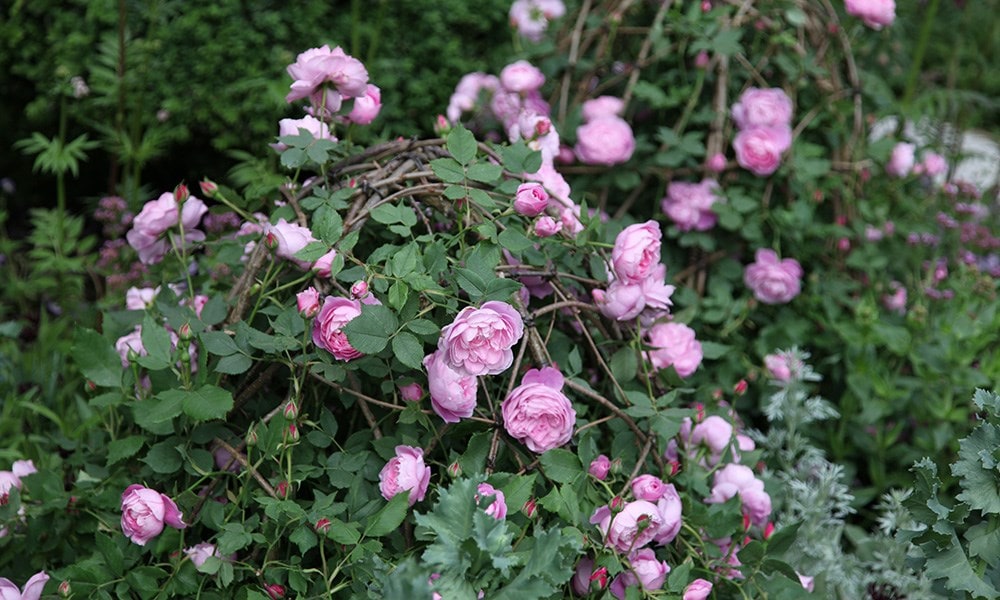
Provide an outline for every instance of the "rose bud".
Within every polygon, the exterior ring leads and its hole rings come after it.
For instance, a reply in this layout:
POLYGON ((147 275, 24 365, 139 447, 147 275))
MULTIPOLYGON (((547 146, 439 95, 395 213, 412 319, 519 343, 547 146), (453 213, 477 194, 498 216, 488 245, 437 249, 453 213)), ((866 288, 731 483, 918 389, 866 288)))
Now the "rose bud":
POLYGON ((458 478, 463 474, 463 470, 459 462, 455 461, 449 465, 447 470, 449 475, 453 478, 458 478))
POLYGON ((737 396, 741 396, 747 391, 748 385, 746 379, 740 379, 734 387, 734 392, 737 396))
POLYGON ((285 597, 285 589, 282 585, 276 584, 267 584, 264 588, 268 595, 272 600, 277 600, 285 597))
POLYGON ((530 519, 536 514, 537 510, 537 501, 533 498, 529 498, 523 505, 521 510, 524 515, 530 519))
POLYGON ((178 204, 182 204, 188 199, 190 195, 189 191, 187 187, 184 183, 179 183, 176 187, 174 191, 174 196, 175 200, 178 204))
POLYGON ((330 520, 326 518, 322 518, 317 521, 315 525, 315 529, 317 532, 325 534, 330 528, 331 524, 330 520))
POLYGON ((290 423, 287 429, 287 441, 291 443, 297 443, 300 439, 300 434, 298 429, 295 423, 290 423))
POLYGON ((199 183, 200 187, 202 193, 205 197, 210 199, 214 197, 218 191, 218 185, 210 180, 206 179, 199 183))
POLYGON ((246 444, 249 448, 257 445, 259 440, 257 432, 255 426, 251 426, 247 433, 246 440, 246 444))
POLYGON ((65 580, 59 584, 58 588, 58 592, 60 596, 66 598, 70 597, 72 593, 72 589, 69 581, 65 580))
POLYGON ((289 400, 286 404, 283 410, 283 417, 288 421, 293 421, 297 418, 299 414, 299 410, 294 400, 289 400))
POLYGON ((288 494, 289 486, 288 481, 280 481, 275 490, 277 495, 281 498, 286 498, 288 494))

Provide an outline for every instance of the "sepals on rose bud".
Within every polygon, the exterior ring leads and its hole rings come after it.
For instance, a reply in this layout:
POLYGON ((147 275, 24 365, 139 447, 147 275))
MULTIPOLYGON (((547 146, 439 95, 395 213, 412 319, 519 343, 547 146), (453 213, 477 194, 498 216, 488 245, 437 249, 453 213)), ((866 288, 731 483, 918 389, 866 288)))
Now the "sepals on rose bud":
POLYGON ((206 179, 199 183, 200 188, 202 193, 205 197, 210 199, 214 198, 218 191, 218 185, 214 182, 210 180, 206 179))
POLYGON ((184 323, 179 327, 178 331, 178 335, 179 339, 185 342, 190 342, 193 338, 193 334, 189 323, 184 323))
POLYGON ((290 443, 297 443, 300 439, 300 434, 297 425, 294 423, 290 423, 286 431, 286 440, 290 443))
POLYGON ((620 496, 616 496, 609 502, 609 507, 613 513, 618 513, 623 509, 624 505, 624 499, 620 496))
POLYGON ((767 540, 773 535, 775 528, 773 521, 768 521, 764 529, 763 534, 763 539, 767 540))
POLYGON ((174 194, 175 201, 179 204, 182 204, 191 196, 187 187, 184 183, 180 183, 175 187, 174 194))
POLYGON ((277 236, 273 233, 268 232, 264 238, 264 243, 267 248, 271 250, 278 249, 279 243, 277 236))
POLYGON ((595 583, 598 589, 603 591, 607 586, 609 577, 608 572, 606 567, 600 567, 592 572, 589 578, 592 587, 595 583))
POLYGON ((735 384, 734 389, 734 393, 738 396, 744 395, 747 390, 748 386, 746 379, 741 379, 735 384))
POLYGON ((679 473, 681 469, 681 463, 677 460, 672 460, 668 463, 670 466, 670 476, 672 477, 679 473))
POLYGON ((279 498, 286 498, 288 495, 289 487, 289 483, 286 481, 280 481, 274 490, 279 498))
POLYGON ((331 526, 331 521, 326 518, 320 518, 315 525, 315 530, 320 533, 324 534, 328 532, 331 526))
POLYGON ((255 426, 251 426, 247 433, 246 438, 246 445, 249 447, 253 447, 257 445, 259 441, 258 433, 255 426))
POLYGON ((64 580, 59 584, 58 588, 58 592, 61 597, 66 598, 70 597, 72 594, 72 589, 69 580, 64 580))
POLYGON ((363 280, 356 282, 351 286, 350 292, 353 298, 359 299, 365 296, 369 293, 369 288, 367 282, 363 280))
POLYGON ((445 135, 450 132, 452 126, 451 124, 444 115, 438 114, 435 120, 434 127, 434 131, 437 135, 441 136, 445 135))
POLYGON ((458 461, 454 461, 448 466, 447 471, 450 477, 457 479, 462 476, 463 472, 462 466, 458 461))
POLYGON ((289 400, 284 407, 282 413, 285 420, 290 421, 294 421, 298 418, 299 414, 299 409, 297 405, 294 400, 289 400))
POLYGON ((521 511, 524 515, 530 519, 534 517, 537 513, 537 502, 534 498, 530 498, 522 505, 521 511))

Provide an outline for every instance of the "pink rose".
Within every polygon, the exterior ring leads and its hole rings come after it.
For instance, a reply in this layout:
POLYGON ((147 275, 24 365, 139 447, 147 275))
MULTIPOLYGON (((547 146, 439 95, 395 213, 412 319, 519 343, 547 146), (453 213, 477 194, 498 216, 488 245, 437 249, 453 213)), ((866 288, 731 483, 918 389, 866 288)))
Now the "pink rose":
POLYGON ((720 456, 730 444, 733 433, 733 426, 723 418, 717 415, 713 415, 706 418, 701 422, 693 427, 690 437, 690 443, 696 445, 704 443, 713 455, 720 456))
POLYGON ((758 249, 755 254, 755 262, 746 267, 744 273, 744 282, 751 289, 758 300, 766 304, 783 304, 789 302, 800 293, 803 271, 798 261, 791 259, 780 260, 774 251, 769 249, 758 249))
POLYGON ((19 479, 38 472, 32 460, 17 460, 12 463, 11 472, 19 479))
POLYGON ((332 263, 337 254, 336 249, 332 249, 326 253, 315 261, 312 266, 312 270, 314 270, 319 277, 328 278, 331 276, 331 271, 332 263))
POLYGON ((586 164, 610 166, 626 162, 630 159, 635 148, 635 141, 633 132, 629 124, 621 118, 612 116, 606 116, 594 120, 580 126, 576 131, 577 143, 574 150, 579 160, 586 164))
POLYGON ((606 292, 602 290, 594 290, 592 294, 598 307, 605 316, 621 321, 631 320, 647 311, 645 317, 658 312, 665 312, 672 303, 671 297, 676 287, 664 283, 665 271, 665 265, 658 264, 652 274, 637 284, 627 284, 617 280, 613 281, 606 292))
POLYGON ((0 578, 0 597, 4 600, 39 600, 46 583, 51 577, 43 571, 40 571, 31 577, 24 585, 23 590, 18 588, 13 582, 6 578, 0 578))
POLYGON ((752 86, 742 93, 739 100, 732 108, 732 117, 737 126, 741 129, 781 127, 790 127, 793 109, 791 100, 781 88, 760 89, 752 86))
POLYGON ((925 152, 918 170, 930 177, 934 177, 946 173, 948 168, 948 164, 945 158, 939 154, 932 152, 925 152))
POLYGON ((500 83, 506 90, 520 93, 538 90, 545 83, 545 77, 539 69, 524 60, 519 60, 504 67, 499 75, 500 83))
POLYGON ((341 330, 345 325, 361 314, 361 305, 359 301, 341 297, 327 296, 313 323, 312 339, 315 345, 326 350, 339 360, 350 361, 363 355, 350 344, 346 336, 341 330))
POLYGON ((197 567, 201 567, 211 557, 223 558, 214 544, 203 542, 191 547, 183 549, 185 553, 191 561, 197 567))
POLYGON ((126 300, 125 305, 128 310, 144 310, 151 307, 159 291, 159 288, 144 288, 130 287, 126 293, 126 300))
POLYGON ((551 164, 560 149, 559 135, 548 116, 527 108, 522 108, 519 112, 516 120, 508 125, 508 136, 511 142, 515 142, 520 139, 525 140, 530 149, 540 151, 543 164, 551 164))
POLYGON ((897 281, 893 281, 890 287, 894 292, 891 294, 883 295, 882 300, 884 306, 889 310, 901 315, 906 313, 907 295, 907 289, 897 281))
POLYGON ((429 484, 431 470, 423 462, 423 449, 404 445, 400 445, 395 448, 396 456, 388 461, 379 474, 379 487, 382 495, 387 500, 404 491, 409 492, 409 502, 410 506, 424 498, 429 484))
POLYGON ((648 358, 655 369, 663 369, 672 365, 680 377, 687 377, 697 369, 703 358, 702 345, 695 339, 695 332, 688 326, 680 323, 669 322, 655 324, 647 331, 648 343, 654 348, 647 353, 648 358))
POLYGON ((399 386, 400 397, 405 401, 412 402, 419 401, 423 395, 423 389, 419 383, 412 383, 407 385, 399 386))
POLYGON ((661 527, 652 540, 658 545, 665 545, 672 541, 677 535, 682 525, 682 502, 673 484, 664 484, 662 495, 656 504, 662 523, 661 527))
POLYGON ((540 454, 546 451, 566 444, 571 439, 576 418, 576 413, 570 401, 561 391, 564 379, 558 369, 546 367, 540 370, 531 368, 524 376, 521 385, 514 389, 502 403, 501 410, 505 429, 509 435, 522 442, 532 451, 540 454))
POLYGON ((268 223, 264 225, 265 239, 276 246, 276 255, 281 258, 292 261, 303 269, 309 269, 309 263, 296 259, 294 255, 311 243, 317 241, 308 228, 289 222, 282 218, 275 224, 268 223))
POLYGON ((887 173, 895 177, 906 177, 912 170, 915 163, 915 145, 910 143, 900 142, 895 145, 893 149, 888 163, 885 168, 887 173))
POLYGON ((732 463, 727 465, 715 473, 710 497, 705 500, 708 504, 722 503, 737 495, 740 496, 743 513, 748 517, 753 524, 760 526, 765 525, 770 515, 772 506, 770 496, 765 492, 763 482, 756 478, 750 468, 742 465, 732 463))
POLYGON ((781 155, 791 146, 792 140, 791 130, 788 126, 766 128, 760 127, 742 130, 736 136, 733 143, 737 161, 740 166, 759 176, 766 176, 775 172, 781 164, 781 155))
POLYGON ((365 93, 368 80, 368 73, 361 62, 345 53, 339 46, 331 50, 325 45, 319 48, 310 49, 298 55, 296 62, 287 68, 288 74, 295 80, 291 85, 291 90, 285 100, 290 102, 311 96, 326 82, 332 83, 337 89, 338 93, 346 97, 358 97, 365 93))
POLYGON ((474 109, 483 90, 491 93, 497 89, 499 85, 498 77, 480 72, 473 72, 465 75, 461 78, 454 92, 450 98, 446 113, 449 121, 455 123, 459 121, 463 112, 467 112, 474 109))
POLYGON ((585 122, 592 121, 604 117, 618 117, 623 114, 625 106, 622 99, 614 96, 600 96, 600 97, 585 101, 582 106, 582 117, 585 122))
POLYGON ((563 223, 548 216, 542 216, 535 222, 533 230, 536 235, 541 238, 550 237, 560 232, 563 227, 563 223))
POLYGON ((21 489, 22 483, 17 475, 11 471, 0 471, 0 496, 7 494, 13 489, 21 489))
POLYGON ((845 7, 848 14, 861 18, 866 25, 872 29, 879 30, 884 26, 891 25, 895 18, 895 0, 845 0, 845 7))
POLYGON ((720 173, 725 170, 727 161, 724 154, 720 153, 716 153, 709 158, 706 163, 706 167, 711 171, 715 173, 720 173))
POLYGON ((665 491, 665 485, 663 481, 654 475, 648 474, 644 474, 635 478, 631 484, 631 489, 634 497, 638 500, 643 500, 651 502, 656 502, 661 498, 665 491))
POLYGON ((778 381, 785 382, 791 380, 792 376, 789 359, 785 354, 769 354, 764 357, 765 368, 768 372, 769 376, 778 381))
MULTIPOLYGON (((326 140, 337 141, 336 137, 332 135, 327 124, 312 116, 308 115, 300 119, 280 119, 278 137, 299 135, 300 129, 304 129, 308 133, 314 138, 318 140, 324 139, 326 140)), ((275 151, 282 152, 288 148, 287 144, 280 142, 269 144, 275 151)))
POLYGON ((466 307, 456 317, 453 322, 442 330, 438 346, 449 366, 463 375, 493 375, 501 373, 510 367, 513 361, 512 347, 520 340, 523 334, 523 322, 519 313, 507 303, 498 301, 490 301, 483 304, 481 308, 466 307))
POLYGON ((678 227, 682 231, 688 231, 692 230, 703 231, 710 229, 716 224, 717 216, 711 209, 717 200, 718 183, 714 180, 706 179, 699 183, 679 182, 671 182, 667 188, 666 197, 662 200, 661 205, 664 212, 678 227))
POLYGON ((504 519, 507 513, 507 508, 504 495, 502 491, 496 489, 491 485, 485 482, 478 485, 475 500, 478 504, 480 497, 485 497, 494 496, 494 501, 484 510, 487 514, 498 520, 504 519))
POLYGON ((141 337, 141 327, 137 326, 133 331, 119 338, 115 343, 115 347, 121 358, 122 368, 128 368, 130 363, 128 356, 130 351, 135 353, 138 356, 145 356, 149 354, 144 347, 141 337))
POLYGON ((712 591, 713 585, 711 582, 699 578, 690 583, 685 589, 683 593, 683 600, 706 600, 712 591))
POLYGON ((121 508, 122 512, 121 525, 124 534, 137 544, 142 546, 162 532, 165 524, 181 530, 187 526, 182 519, 182 514, 172 499, 164 494, 137 484, 133 484, 127 487, 122 495, 121 508))
POLYGON ((534 217, 542 213, 548 205, 549 195, 541 184, 533 182, 526 182, 518 186, 513 205, 516 212, 527 217, 534 217))
POLYGON ((657 560, 654 551, 648 548, 644 548, 634 552, 629 558, 632 573, 637 577, 638 581, 642 588, 648 591, 659 590, 663 585, 667 575, 671 570, 669 566, 666 562, 657 560))
POLYGON ((320 297, 318 292, 314 287, 310 287, 296 294, 298 312, 305 318, 312 318, 320 311, 320 297))
POLYGON ((610 460, 606 455, 601 454, 590 463, 588 470, 589 474, 602 481, 606 479, 610 469, 610 460))
POLYGON ((763 483, 760 486, 747 488, 740 491, 740 497, 743 511, 754 525, 763 527, 768 521, 772 510, 771 497, 763 490, 763 483))
POLYGON ((509 19, 512 27, 516 28, 521 36, 532 41, 537 42, 541 40, 543 34, 548 26, 549 20, 561 17, 565 12, 565 7, 562 0, 516 0, 512 3, 509 13, 509 19))
POLYGON ((169 245, 162 237, 169 229, 179 226, 184 229, 185 243, 205 240, 204 233, 196 229, 201 219, 208 211, 203 201, 193 196, 188 196, 179 210, 177 200, 172 192, 164 192, 158 199, 147 202, 132 223, 132 227, 126 235, 129 244, 138 254, 142 264, 154 264, 159 262, 165 255, 169 245))
POLYGON ((606 526, 607 518, 602 518, 598 524, 606 536, 605 544, 610 547, 622 553, 627 553, 641 548, 653 540, 663 524, 662 517, 654 504, 643 500, 638 500, 626 503, 621 512, 614 516, 606 526))
POLYGON ((380 88, 372 84, 368 84, 364 95, 356 97, 351 111, 347 116, 347 120, 353 123, 361 125, 369 125, 378 115, 382 106, 380 88))
POLYGON ((432 408, 445 422, 455 423, 472 415, 476 406, 476 400, 478 384, 476 377, 454 370, 445 359, 443 351, 438 350, 424 358, 423 363, 428 373, 428 387, 431 398, 432 408))
POLYGON ((644 223, 631 225, 625 228, 616 238, 611 257, 615 280, 630 284, 640 283, 652 274, 660 261, 660 253, 662 233, 658 224, 651 220, 644 223))

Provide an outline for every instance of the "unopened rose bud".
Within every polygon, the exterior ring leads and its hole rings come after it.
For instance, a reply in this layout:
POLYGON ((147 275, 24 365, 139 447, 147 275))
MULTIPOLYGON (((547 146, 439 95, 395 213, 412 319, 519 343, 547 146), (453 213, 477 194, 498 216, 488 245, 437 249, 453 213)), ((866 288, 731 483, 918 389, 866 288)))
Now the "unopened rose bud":
POLYGON ((178 335, 179 339, 189 343, 193 337, 192 331, 189 323, 183 323, 178 330, 178 335))
POLYGON ((734 393, 738 396, 744 395, 747 390, 748 386, 746 379, 741 379, 735 384, 734 389, 734 393))
POLYGON ((644 514, 639 516, 636 522, 637 531, 641 533, 650 526, 651 522, 650 515, 644 514))
POLYGON ((190 195, 189 191, 187 187, 184 183, 180 183, 175 187, 174 194, 175 201, 179 204, 184 203, 188 199, 190 195))
POLYGON ((354 283, 351 287, 350 292, 353 298, 358 299, 362 298, 368 294, 369 290, 367 282, 362 280, 354 283))
POLYGON ((251 426, 247 433, 246 438, 246 445, 249 447, 253 447, 257 445, 259 441, 258 434, 255 426, 251 426))
POLYGON ((679 473, 681 469, 681 463, 677 460, 669 460, 670 470, 670 476, 672 477, 679 473))
POLYGON ((267 584, 264 588, 271 600, 277 600, 285 597, 285 589, 282 585, 276 584, 267 584))
POLYGON ((86 390, 89 392, 93 392, 97 390, 97 386, 96 385, 93 381, 89 380, 87 380, 85 386, 86 390))
POLYGON ((551 130, 552 125, 550 119, 541 119, 536 123, 535 127, 535 131, 537 136, 543 136, 548 134, 551 130))
POLYGON ((299 442, 300 438, 300 434, 296 424, 291 422, 288 426, 286 431, 287 435, 287 441, 291 443, 299 442))
POLYGON ((289 486, 288 481, 280 481, 275 490, 279 498, 285 498, 288 496, 289 486))
POLYGON ((710 57, 707 51, 703 50, 696 55, 695 62, 695 66, 700 69, 704 69, 709 65, 710 61, 710 57))
POLYGON ((315 530, 320 533, 324 534, 329 531, 331 525, 331 521, 326 518, 320 518, 315 525, 315 530))
POLYGON ((838 250, 842 252, 846 252, 850 250, 851 246, 851 242, 849 238, 845 237, 840 237, 837 243, 838 250))
POLYGON ((696 416, 695 421, 700 422, 704 419, 705 415, 705 409, 703 403, 695 403, 694 408, 696 412, 696 416))
POLYGON ((455 478, 461 477, 463 473, 463 469, 458 461, 455 461, 448 466, 447 471, 450 477, 455 478))
POLYGON ((708 159, 706 165, 709 170, 716 173, 720 173, 726 169, 726 159, 724 154, 720 153, 716 153, 708 159))
POLYGON ((420 384, 416 383, 412 383, 407 385, 401 386, 399 388, 400 395, 404 401, 411 402, 419 401, 423 395, 423 390, 420 384))
POLYGON ((66 598, 70 597, 72 593, 72 589, 69 581, 65 580, 59 584, 58 588, 58 592, 61 597, 66 598))
POLYGON ((284 408, 282 413, 285 420, 290 421, 295 421, 299 414, 299 409, 297 405, 294 400, 289 400, 286 404, 284 408))
POLYGON ((615 474, 621 474, 623 466, 620 458, 616 458, 611 461, 610 473, 615 474))
POLYGON ((271 250, 276 250, 279 244, 277 237, 274 234, 269 232, 265 235, 264 239, 264 243, 267 248, 271 250))
POLYGON ((534 517, 537 512, 537 503, 534 498, 530 498, 522 505, 521 511, 524 515, 530 519, 534 517))
POLYGON ((619 512, 623 509, 624 503, 624 499, 620 496, 616 496, 612 498, 609 504, 609 507, 613 513, 619 512))
POLYGON ((703 0, 701 3, 701 10, 706 13, 711 11, 712 7, 711 1, 707 0, 703 0))
POLYGON ((589 578, 591 586, 596 585, 599 590, 603 590, 607 587, 608 579, 608 572, 606 567, 600 567, 592 572, 589 578))
POLYGON ((712 391, 712 398, 716 400, 718 400, 722 399, 723 395, 723 390, 720 388, 714 388, 712 391))
POLYGON ((444 115, 438 114, 435 120, 434 126, 434 130, 437 135, 441 136, 445 135, 450 132, 451 128, 451 124, 444 115))
POLYGON ((214 198, 218 191, 218 185, 210 180, 206 179, 199 183, 201 191, 204 196, 209 199, 214 198))
POLYGON ((773 522, 769 521, 766 525, 763 534, 764 539, 767 540, 774 534, 775 527, 773 522))

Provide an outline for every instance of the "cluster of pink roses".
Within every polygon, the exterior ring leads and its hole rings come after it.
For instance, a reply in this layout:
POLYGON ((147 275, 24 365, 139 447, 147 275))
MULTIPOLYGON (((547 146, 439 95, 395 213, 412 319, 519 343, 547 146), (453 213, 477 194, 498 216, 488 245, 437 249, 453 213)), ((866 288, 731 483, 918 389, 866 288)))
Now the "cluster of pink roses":
POLYGON ((916 162, 916 145, 906 142, 898 142, 891 152, 890 159, 885 168, 886 173, 895 177, 903 178, 911 174, 918 175, 924 175, 933 179, 945 174, 948 169, 948 164, 945 158, 939 154, 931 151, 924 152, 920 163, 916 162))
POLYGON ((177 187, 174 192, 164 192, 158 199, 147 202, 132 223, 132 228, 125 234, 129 244, 138 253, 140 261, 144 264, 154 264, 161 261, 172 243, 180 244, 182 238, 185 244, 205 240, 205 234, 196 228, 202 218, 208 211, 203 201, 189 194, 187 188, 182 184, 177 187), (179 236, 170 241, 168 231, 180 227, 179 236))
POLYGON ((641 315, 650 322, 666 314, 675 288, 665 283, 666 267, 660 261, 661 240, 662 234, 659 225, 653 221, 627 226, 616 238, 612 253, 609 277, 611 281, 607 290, 596 289, 592 293, 595 302, 605 316, 621 321, 631 320, 641 315))
POLYGON ((540 41, 548 27, 550 21, 562 17, 565 13, 565 6, 562 0, 515 0, 512 4, 509 11, 509 18, 511 26, 515 28, 522 37, 534 42, 540 41))
POLYGON ((142 546, 160 534, 166 525, 179 529, 187 527, 183 520, 183 515, 173 500, 166 495, 138 484, 134 484, 127 487, 122 495, 121 504, 121 527, 124 534, 133 542, 142 546))
POLYGON ((879 31, 882 27, 891 25, 895 18, 895 0, 845 0, 845 6, 847 13, 862 19, 867 26, 879 31))
POLYGON ((265 221, 262 229, 264 236, 264 242, 275 251, 276 256, 289 261, 303 269, 314 269, 320 277, 328 277, 330 273, 330 267, 337 254, 335 250, 331 249, 313 263, 297 259, 295 255, 311 243, 318 241, 313 236, 311 230, 307 227, 292 223, 282 218, 275 225, 265 221))
POLYGON ((766 176, 775 172, 780 165, 782 154, 791 147, 792 139, 791 119, 792 115, 792 101, 781 88, 760 89, 752 87, 744 91, 737 103, 733 105, 731 112, 734 121, 740 130, 734 139, 733 146, 739 165, 759 176, 766 176))
POLYGON ((370 124, 379 113, 381 106, 380 88, 368 82, 369 75, 361 61, 345 53, 339 46, 331 49, 326 44, 318 48, 312 48, 298 55, 295 62, 287 67, 287 71, 294 81, 286 98, 287 103, 309 98, 311 116, 326 120, 340 111, 345 100, 353 100, 352 111, 339 118, 345 122, 365 125, 370 124))
POLYGON ((627 162, 631 157, 635 148, 635 139, 630 125, 620 116, 624 111, 624 103, 619 97, 603 96, 584 102, 582 109, 584 124, 576 129, 577 143, 573 150, 580 161, 587 164, 610 166, 627 162))
POLYGON ((712 210, 712 206, 720 200, 718 183, 711 179, 704 179, 700 183, 680 182, 672 182, 667 185, 666 195, 661 202, 662 210, 677 226, 680 231, 705 231, 711 229, 717 223, 717 216, 712 210))
POLYGON ((755 262, 747 265, 744 271, 744 282, 750 288, 757 299, 766 304, 783 304, 789 302, 800 293, 803 271, 800 264, 794 258, 779 259, 775 251, 768 249, 758 249, 755 254, 755 262))

